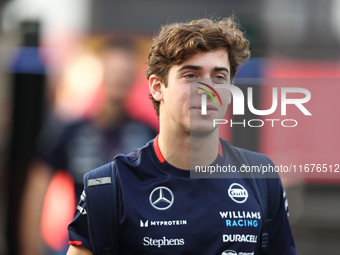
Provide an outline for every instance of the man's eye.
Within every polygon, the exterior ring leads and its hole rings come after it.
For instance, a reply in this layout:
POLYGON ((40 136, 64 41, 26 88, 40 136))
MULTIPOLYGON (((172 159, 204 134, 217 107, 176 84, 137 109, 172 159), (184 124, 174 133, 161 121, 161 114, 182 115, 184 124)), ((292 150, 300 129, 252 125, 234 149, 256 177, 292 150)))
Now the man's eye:
POLYGON ((196 75, 194 74, 188 74, 184 76, 184 77, 192 79, 192 78, 196 78, 196 75))
POLYGON ((227 79, 223 76, 216 76, 215 79, 221 80, 225 80, 227 79))
POLYGON ((213 82, 221 84, 222 83, 226 83, 226 79, 227 81, 226 77, 222 76, 217 76, 213 78, 213 82))

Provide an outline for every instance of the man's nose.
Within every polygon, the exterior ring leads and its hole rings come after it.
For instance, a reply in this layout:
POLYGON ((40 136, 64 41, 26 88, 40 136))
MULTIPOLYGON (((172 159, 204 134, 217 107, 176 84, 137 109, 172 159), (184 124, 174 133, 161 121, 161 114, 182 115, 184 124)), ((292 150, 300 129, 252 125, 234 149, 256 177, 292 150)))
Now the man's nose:
POLYGON ((203 89, 205 88, 199 87, 196 89, 199 96, 200 95, 201 96, 203 94, 207 94, 203 89))
POLYGON ((214 97, 216 96, 213 90, 210 89, 211 85, 206 83, 197 83, 196 89, 198 94, 199 95, 201 96, 203 94, 209 94, 209 93, 214 97), (209 85, 207 86, 204 85, 209 85))

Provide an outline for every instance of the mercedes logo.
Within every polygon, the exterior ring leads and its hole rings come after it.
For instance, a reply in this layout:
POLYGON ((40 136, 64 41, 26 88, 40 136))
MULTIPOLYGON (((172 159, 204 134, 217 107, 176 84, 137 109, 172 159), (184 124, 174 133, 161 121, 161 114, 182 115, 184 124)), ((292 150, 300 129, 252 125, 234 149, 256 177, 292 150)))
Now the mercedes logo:
POLYGON ((159 210, 165 210, 171 207, 174 201, 174 196, 172 192, 169 188, 162 186, 155 188, 150 194, 149 200, 151 205, 156 209, 159 210))

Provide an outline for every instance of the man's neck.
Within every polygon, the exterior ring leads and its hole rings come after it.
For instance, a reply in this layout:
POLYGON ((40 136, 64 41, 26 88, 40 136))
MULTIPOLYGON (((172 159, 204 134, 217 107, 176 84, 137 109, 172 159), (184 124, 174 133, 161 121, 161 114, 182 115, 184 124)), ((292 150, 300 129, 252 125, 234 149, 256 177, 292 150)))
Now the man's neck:
POLYGON ((218 129, 214 130, 213 132, 206 136, 195 136, 183 133, 179 134, 175 132, 171 132, 165 128, 165 129, 160 128, 160 132, 158 140, 159 148, 163 156, 168 163, 178 168, 186 170, 194 169, 196 165, 197 166, 205 166, 211 164, 216 158, 218 154, 218 145, 219 141, 218 136, 218 129))

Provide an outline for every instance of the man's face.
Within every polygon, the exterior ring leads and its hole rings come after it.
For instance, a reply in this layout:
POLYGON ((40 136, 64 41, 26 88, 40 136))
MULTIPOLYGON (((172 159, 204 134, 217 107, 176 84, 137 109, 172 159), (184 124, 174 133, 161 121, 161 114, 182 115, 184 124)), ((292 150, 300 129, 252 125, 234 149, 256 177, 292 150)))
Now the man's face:
POLYGON ((223 48, 218 50, 206 52, 198 52, 183 63, 179 65, 175 65, 170 68, 168 78, 168 87, 163 89, 163 97, 160 108, 161 112, 160 115, 166 118, 167 125, 172 125, 174 129, 179 129, 186 132, 190 132, 191 135, 205 135, 213 131, 217 128, 213 126, 213 119, 222 119, 225 115, 227 107, 230 102, 230 92, 226 89, 215 89, 221 98, 222 106, 216 94, 206 86, 196 82, 202 82, 213 87, 215 83, 227 83, 230 77, 230 66, 227 52, 223 48), (207 114, 202 116, 201 109, 201 98, 206 92, 196 87, 204 88, 214 96, 217 104, 215 104, 212 98, 206 94, 207 102, 207 114))

